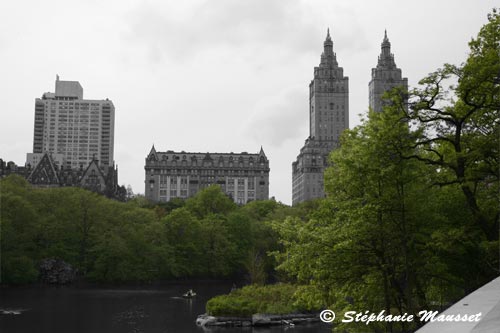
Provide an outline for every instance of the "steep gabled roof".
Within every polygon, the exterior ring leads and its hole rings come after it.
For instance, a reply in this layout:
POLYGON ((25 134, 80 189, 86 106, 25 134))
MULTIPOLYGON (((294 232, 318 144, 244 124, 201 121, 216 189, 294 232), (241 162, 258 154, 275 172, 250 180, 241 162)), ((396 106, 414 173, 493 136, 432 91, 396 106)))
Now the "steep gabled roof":
POLYGON ((104 181, 106 179, 105 176, 99 166, 97 160, 93 159, 89 164, 86 169, 82 175, 81 179, 84 180, 87 175, 91 173, 92 170, 97 170, 96 172, 101 176, 104 181))
POLYGON ((154 143, 151 149, 149 155, 148 153, 147 160, 150 161, 158 161, 158 156, 154 146, 154 143))
POLYGON ((80 180, 80 186, 89 190, 97 192, 105 192, 107 185, 107 179, 103 171, 99 166, 97 160, 93 159, 83 173, 80 180))
POLYGON ((32 171, 28 177, 27 180, 31 183, 35 185, 59 185, 60 181, 56 169, 55 165, 50 155, 46 152, 43 156, 40 161, 32 171))

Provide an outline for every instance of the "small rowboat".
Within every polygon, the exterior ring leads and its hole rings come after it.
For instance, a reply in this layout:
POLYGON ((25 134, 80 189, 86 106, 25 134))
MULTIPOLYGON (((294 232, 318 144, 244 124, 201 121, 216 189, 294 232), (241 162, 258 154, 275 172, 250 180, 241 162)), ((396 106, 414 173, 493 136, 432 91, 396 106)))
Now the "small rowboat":
POLYGON ((194 292, 194 291, 190 289, 190 290, 182 295, 182 297, 187 298, 192 298, 196 296, 196 292, 194 292))

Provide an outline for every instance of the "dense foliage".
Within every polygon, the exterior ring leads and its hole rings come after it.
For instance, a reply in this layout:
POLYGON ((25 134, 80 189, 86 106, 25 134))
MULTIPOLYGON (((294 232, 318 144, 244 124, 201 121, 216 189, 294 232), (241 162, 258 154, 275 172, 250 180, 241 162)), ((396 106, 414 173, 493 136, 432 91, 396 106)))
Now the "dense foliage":
MULTIPOLYGON (((465 64, 458 66, 447 65, 422 80, 420 86, 408 92, 396 89, 385 95, 389 102, 382 113, 371 112, 359 127, 344 132, 341 147, 331 154, 331 166, 325 174, 326 197, 306 222, 289 216, 283 223, 274 223, 283 249, 275 253, 279 261, 279 267, 292 281, 310 286, 301 293, 303 300, 333 309, 341 315, 344 310, 369 311, 397 314, 416 314, 422 309, 441 309, 499 275, 499 232, 500 62, 500 15, 494 10, 477 37, 470 42, 471 53, 465 64)), ((414 329, 410 324, 372 323, 370 329, 381 331, 406 331, 414 329)), ((356 323, 336 325, 337 330, 356 330, 356 323)), ((365 324, 361 323, 359 329, 366 330, 365 324)))
POLYGON ((209 187, 186 201, 175 200, 161 205, 154 205, 139 197, 126 203, 118 202, 79 188, 36 189, 31 187, 21 176, 10 176, 0 180, 1 282, 19 284, 37 281, 38 263, 45 258, 56 258, 64 260, 77 268, 81 276, 97 282, 111 282, 146 281, 183 277, 248 277, 250 282, 263 283, 273 271, 274 261, 265 254, 276 247, 276 236, 266 219, 271 214, 277 214, 286 207, 272 200, 253 202, 239 208, 217 187, 209 187))
POLYGON ((296 286, 289 284, 278 283, 280 284, 269 285, 263 286, 251 285, 232 291, 230 294, 217 296, 208 301, 206 305, 206 309, 208 314, 216 316, 226 316, 249 317, 256 313, 277 314, 281 314, 296 313, 309 310, 302 305, 295 295, 297 290, 296 286))

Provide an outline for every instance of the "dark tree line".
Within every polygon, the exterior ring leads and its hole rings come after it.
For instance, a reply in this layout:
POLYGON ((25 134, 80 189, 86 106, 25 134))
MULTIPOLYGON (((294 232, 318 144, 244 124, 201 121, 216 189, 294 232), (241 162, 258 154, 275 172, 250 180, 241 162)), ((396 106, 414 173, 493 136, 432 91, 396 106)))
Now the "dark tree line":
POLYGON ((3 283, 29 283, 37 280, 39 262, 46 258, 62 259, 76 268, 82 277, 91 281, 108 282, 150 281, 186 277, 246 278, 251 282, 264 283, 273 273, 273 260, 265 254, 276 247, 276 236, 265 219, 269 216, 285 209, 284 205, 271 200, 253 202, 241 207, 237 206, 217 187, 209 187, 186 201, 178 200, 162 204, 153 204, 139 197, 125 203, 112 200, 91 192, 77 188, 35 189, 21 177, 13 175, 0 180, 1 276, 3 283))

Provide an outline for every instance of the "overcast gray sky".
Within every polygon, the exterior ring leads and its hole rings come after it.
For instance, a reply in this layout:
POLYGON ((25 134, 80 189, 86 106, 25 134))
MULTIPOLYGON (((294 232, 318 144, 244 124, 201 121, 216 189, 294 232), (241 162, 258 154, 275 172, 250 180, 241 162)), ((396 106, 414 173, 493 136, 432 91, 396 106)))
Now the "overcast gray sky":
POLYGON ((45 92, 54 90, 56 73, 63 80, 78 80, 84 88, 84 99, 112 99, 116 109, 115 132, 115 162, 119 165, 119 184, 130 184, 136 193, 144 193, 144 160, 153 143, 158 151, 172 150, 198 152, 259 152, 261 144, 270 160, 270 195, 287 204, 291 204, 291 165, 308 135, 308 85, 313 76, 313 67, 318 66, 327 28, 330 29, 339 64, 349 78, 351 128, 359 123, 359 114, 366 113, 368 102, 368 85, 372 68, 376 65, 384 30, 388 32, 396 62, 411 86, 446 62, 458 64, 466 59, 469 41, 487 21, 486 16, 497 3, 487 0, 474 1, 436 0, 405 1, 387 0, 370 1, 352 0, 341 1, 325 0, 218 0, 206 1, 72 0, 27 1, 3 1, 0 5, 0 90, 3 102, 0 111, 0 158, 24 165, 27 152, 32 152, 34 112, 34 100, 45 92))

